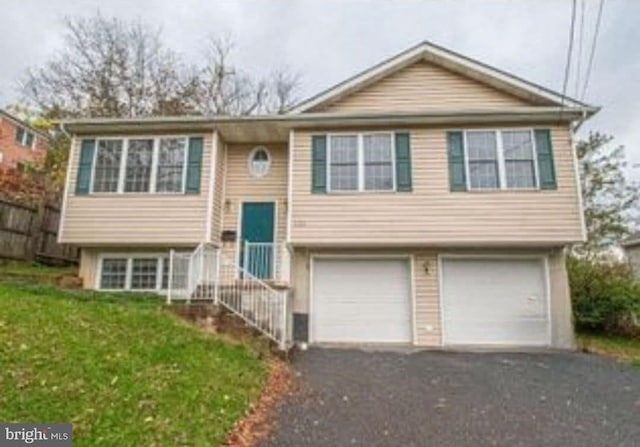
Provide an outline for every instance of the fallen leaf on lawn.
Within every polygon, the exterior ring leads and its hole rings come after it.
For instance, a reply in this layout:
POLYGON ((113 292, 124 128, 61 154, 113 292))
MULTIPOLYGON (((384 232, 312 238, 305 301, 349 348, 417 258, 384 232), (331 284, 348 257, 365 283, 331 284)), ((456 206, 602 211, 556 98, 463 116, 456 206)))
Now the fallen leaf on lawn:
POLYGON ((269 374, 266 385, 256 403, 251 406, 251 408, 244 418, 240 419, 228 435, 226 440, 222 445, 226 447, 251 447, 256 445, 267 436, 271 428, 270 413, 276 403, 286 395, 292 391, 291 373, 287 365, 281 361, 277 360, 272 360, 269 364, 269 374))

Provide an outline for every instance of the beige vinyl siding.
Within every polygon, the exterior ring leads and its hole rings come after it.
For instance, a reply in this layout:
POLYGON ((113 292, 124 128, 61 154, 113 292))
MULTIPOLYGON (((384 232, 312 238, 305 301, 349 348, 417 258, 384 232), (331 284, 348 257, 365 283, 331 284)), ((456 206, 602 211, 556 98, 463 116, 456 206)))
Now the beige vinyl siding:
MULTIPOLYGON (((558 190, 514 190, 451 192, 449 186, 446 128, 424 128, 411 130, 413 192, 392 193, 340 193, 312 194, 310 148, 311 134, 324 132, 296 131, 293 166, 292 243, 298 245, 408 245, 496 245, 550 243, 566 243, 580 240, 582 236, 575 175, 568 129, 562 126, 538 126, 551 129, 558 190)), ((509 126, 494 126, 505 130, 509 126)))
POLYGON ((184 245, 197 244, 205 239, 209 191, 209 180, 212 149, 212 134, 193 134, 192 136, 204 136, 204 148, 202 164, 200 194, 105 193, 101 194, 75 195, 79 150, 82 139, 78 137, 70 155, 70 161, 68 193, 63 223, 62 242, 89 245, 130 243, 135 244, 167 244, 184 245))
POLYGON ((312 111, 323 112, 400 112, 446 110, 458 109, 519 107, 531 104, 521 99, 498 90, 485 84, 424 61, 420 61, 396 72, 327 106, 320 106, 312 111))
POLYGON ((418 252, 414 254, 413 272, 414 284, 414 298, 415 326, 414 330, 416 337, 415 344, 427 346, 437 346, 441 345, 441 324, 438 277, 439 278, 437 252, 418 252))
MULTIPOLYGON (((286 238, 287 204, 287 166, 288 162, 287 145, 280 143, 272 144, 262 144, 269 152, 271 159, 270 170, 266 176, 259 178, 252 177, 248 168, 248 159, 251 152, 257 145, 247 144, 228 144, 226 151, 225 199, 223 206, 223 230, 236 231, 238 240, 241 238, 240 231, 239 219, 242 202, 276 202, 276 215, 275 240, 282 247, 286 238)), ((236 257, 236 243, 227 242, 223 244, 223 255, 228 259, 235 261, 236 257)), ((275 257, 280 261, 280 256, 275 257)))

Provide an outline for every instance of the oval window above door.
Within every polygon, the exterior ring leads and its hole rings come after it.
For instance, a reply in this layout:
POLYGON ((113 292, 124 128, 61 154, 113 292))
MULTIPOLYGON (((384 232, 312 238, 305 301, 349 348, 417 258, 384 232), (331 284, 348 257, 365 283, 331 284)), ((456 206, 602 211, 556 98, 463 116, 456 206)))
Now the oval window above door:
POLYGON ((267 175, 269 171, 271 162, 271 158, 269 152, 266 147, 258 146, 252 150, 249 156, 248 165, 250 173, 253 177, 259 178, 267 175))

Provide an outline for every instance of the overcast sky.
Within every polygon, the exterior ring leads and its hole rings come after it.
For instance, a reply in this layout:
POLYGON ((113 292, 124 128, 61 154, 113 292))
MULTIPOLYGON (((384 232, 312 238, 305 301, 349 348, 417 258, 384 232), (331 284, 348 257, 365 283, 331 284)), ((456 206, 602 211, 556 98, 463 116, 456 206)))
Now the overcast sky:
MULTIPOLYGON (((196 59, 209 35, 230 35, 236 44, 235 60, 241 67, 253 72, 267 72, 277 67, 288 66, 302 75, 301 97, 308 96, 426 39, 556 90, 562 90, 570 20, 571 0, 360 0, 228 0, 102 0, 1 0, 0 17, 0 106, 20 101, 16 84, 28 67, 41 65, 61 47, 63 31, 62 19, 66 16, 94 14, 99 10, 103 15, 142 20, 162 27, 166 44, 182 54, 187 61, 196 59)), ((607 0, 605 6, 592 76, 585 101, 603 107, 602 111, 585 125, 582 132, 594 129, 614 135, 618 143, 626 145, 629 162, 640 164, 640 0, 607 0)), ((584 0, 586 5, 582 71, 583 78, 599 0, 584 0)), ((574 96, 576 83, 574 70, 568 93, 574 96)))

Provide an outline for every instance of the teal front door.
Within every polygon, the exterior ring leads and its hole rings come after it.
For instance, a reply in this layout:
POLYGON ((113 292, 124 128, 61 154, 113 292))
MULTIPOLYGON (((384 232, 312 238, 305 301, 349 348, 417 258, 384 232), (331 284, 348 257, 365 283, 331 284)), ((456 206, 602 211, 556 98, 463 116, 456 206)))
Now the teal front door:
POLYGON ((244 202, 242 206, 240 250, 240 264, 251 274, 262 279, 271 279, 273 273, 274 251, 274 230, 275 208, 274 202, 244 202))

